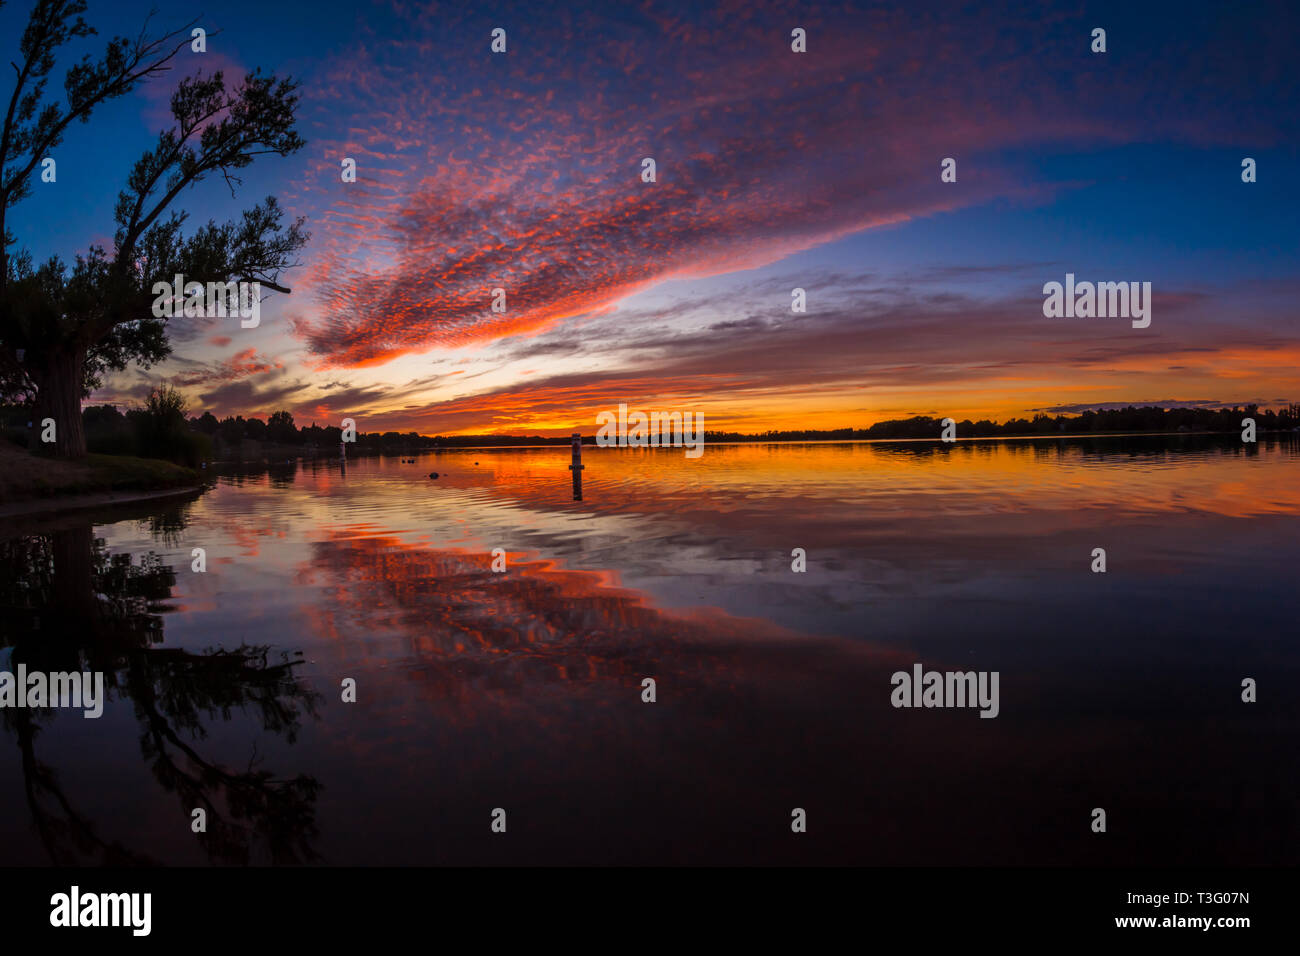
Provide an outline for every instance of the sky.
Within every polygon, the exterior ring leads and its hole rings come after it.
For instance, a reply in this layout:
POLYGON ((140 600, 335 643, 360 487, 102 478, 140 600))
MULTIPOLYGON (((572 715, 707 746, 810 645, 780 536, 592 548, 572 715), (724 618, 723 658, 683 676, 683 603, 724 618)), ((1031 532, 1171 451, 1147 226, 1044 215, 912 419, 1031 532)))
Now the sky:
MULTIPOLYGON (((57 182, 41 184, 10 216, 16 236, 38 259, 111 242, 113 203, 131 165, 168 121, 167 99, 182 75, 220 70, 235 78, 256 67, 301 81, 299 154, 258 158, 232 193, 218 177, 181 197, 191 225, 230 218, 270 194, 306 220, 311 240, 252 330, 233 319, 172 319, 168 361, 114 376, 89 401, 134 405, 162 382, 181 388, 193 413, 256 416, 287 408, 299 424, 355 420, 360 431, 520 434, 591 432, 602 409, 693 410, 717 430, 854 427, 914 415, 1003 418, 1119 404, 1271 405, 1300 401, 1298 76, 1295 51, 1300 15, 1285 4, 992 4, 956 11, 951 4, 643 3, 259 3, 212 0, 204 8, 172 5, 150 23, 167 30, 195 18, 208 32, 207 53, 181 52, 169 74, 104 107, 56 150, 57 182), (1126 317, 1045 317, 1043 286, 1070 273, 1081 281, 1151 282, 1151 325, 1135 329, 1126 317), (506 53, 491 52, 493 29, 505 29, 506 53), (1242 182, 1243 158, 1256 160, 1256 182, 1242 182), (342 159, 356 160, 356 182, 341 179, 342 159), (1106 53, 1091 51, 1096 27, 1106 29, 1106 53), (944 159, 956 159, 956 182, 941 181, 944 159), (792 311, 792 289, 805 289, 806 312, 792 311), (806 31, 806 53, 791 50, 794 28, 806 31), (505 312, 492 311, 493 289, 505 290, 505 312), (644 158, 655 159, 655 182, 643 182, 644 158)), ((91 3, 86 16, 102 35, 69 48, 77 56, 145 23, 149 2, 91 3)), ((0 35, 14 46, 27 4, 0 9, 0 35)))

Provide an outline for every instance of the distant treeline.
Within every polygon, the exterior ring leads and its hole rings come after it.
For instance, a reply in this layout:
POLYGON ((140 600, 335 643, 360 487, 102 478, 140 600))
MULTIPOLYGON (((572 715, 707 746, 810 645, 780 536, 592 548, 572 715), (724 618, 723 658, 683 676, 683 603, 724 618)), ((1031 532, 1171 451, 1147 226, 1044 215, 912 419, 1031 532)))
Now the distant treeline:
MULTIPOLYGON (((1277 410, 1261 410, 1255 405, 1219 409, 1137 406, 1115 409, 1088 410, 1076 415, 1036 415, 1031 419, 1015 418, 1002 422, 967 419, 957 422, 957 437, 990 437, 1020 435, 1085 434, 1111 432, 1240 432, 1242 417, 1254 417, 1258 431, 1288 430, 1300 427, 1300 403, 1277 410)), ((343 434, 340 427, 311 425, 296 427, 291 413, 279 410, 266 419, 234 417, 219 420, 210 413, 189 420, 192 428, 223 444, 233 446, 244 440, 336 450, 343 434)), ((773 430, 760 433, 706 432, 708 442, 852 440, 941 437, 941 419, 918 415, 907 419, 882 421, 865 428, 773 430)), ((431 436, 393 431, 357 433, 355 447, 359 451, 399 450, 520 445, 557 446, 569 445, 570 436, 475 435, 431 436)), ((594 435, 584 435, 584 444, 594 444, 594 435)))
MULTIPOLYGON (((144 407, 123 412, 111 405, 89 406, 82 411, 88 446, 92 452, 162 458, 193 466, 204 460, 276 453, 337 454, 343 433, 339 426, 297 425, 289 411, 277 411, 265 418, 236 416, 218 420, 211 412, 185 418, 183 401, 174 390, 163 388, 154 393, 144 407)), ((1041 435, 1077 435, 1124 432, 1240 432, 1243 417, 1254 418, 1258 432, 1300 430, 1300 403, 1264 411, 1253 405, 1218 409, 1142 406, 1084 411, 1077 415, 1035 415, 1032 419, 1014 418, 1004 422, 963 420, 956 423, 957 438, 1041 435)), ((707 443, 895 439, 940 439, 943 421, 925 415, 906 419, 882 421, 865 428, 772 430, 760 433, 705 432, 707 443)), ((443 448, 569 445, 570 437, 479 435, 437 436, 390 432, 358 432, 349 454, 402 453, 443 448)), ((0 423, 9 439, 31 445, 30 409, 0 406, 0 423)), ((595 435, 585 435, 583 444, 594 445, 595 435)))
MULTIPOLYGON (((239 415, 219 420, 209 412, 189 419, 190 427, 224 446, 237 448, 243 440, 286 446, 301 446, 337 452, 343 433, 339 426, 311 424, 299 427, 295 425, 292 414, 287 411, 276 411, 265 420, 255 417, 246 419, 239 415)), ((528 445, 568 445, 570 438, 484 436, 429 437, 413 432, 358 432, 348 451, 361 453, 386 450, 403 451, 441 447, 499 446, 515 444, 528 445)))
MULTIPOLYGON (((1015 418, 1000 423, 985 419, 974 421, 966 419, 956 423, 956 437, 984 437, 1132 432, 1240 432, 1243 418, 1252 417, 1259 431, 1291 430, 1300 427, 1300 404, 1292 404, 1281 410, 1261 410, 1255 405, 1219 409, 1134 406, 1116 409, 1087 410, 1074 416, 1038 414, 1031 419, 1015 418)), ((768 431, 760 434, 743 434, 728 432, 706 432, 706 441, 713 442, 845 440, 939 438, 942 431, 942 420, 926 416, 878 422, 865 429, 801 430, 768 431)))
MULTIPOLYGON (((133 456, 171 461, 194 469, 214 456, 210 438, 191 427, 185 416, 185 401, 174 389, 163 387, 152 392, 142 407, 121 412, 113 405, 90 406, 81 411, 88 453, 133 456)), ((0 405, 0 424, 5 438, 38 453, 51 446, 40 441, 41 424, 33 420, 33 410, 21 405, 0 405)))

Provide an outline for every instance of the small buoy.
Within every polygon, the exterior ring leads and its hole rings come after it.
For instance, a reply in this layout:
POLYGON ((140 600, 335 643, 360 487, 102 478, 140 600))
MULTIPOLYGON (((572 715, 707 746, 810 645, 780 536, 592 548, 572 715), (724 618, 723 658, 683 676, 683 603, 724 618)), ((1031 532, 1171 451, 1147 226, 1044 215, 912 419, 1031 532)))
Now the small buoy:
POLYGON ((439 473, 435 472, 433 472, 429 474, 429 478, 432 479, 436 479, 439 477, 439 473))

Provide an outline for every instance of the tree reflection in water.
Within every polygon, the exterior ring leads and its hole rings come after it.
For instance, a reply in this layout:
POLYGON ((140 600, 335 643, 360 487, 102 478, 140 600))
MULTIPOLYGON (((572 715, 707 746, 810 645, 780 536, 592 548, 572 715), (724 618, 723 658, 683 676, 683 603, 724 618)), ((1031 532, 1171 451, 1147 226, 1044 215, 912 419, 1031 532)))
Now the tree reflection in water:
MULTIPOLYGON (((162 603, 171 597, 176 575, 157 555, 110 554, 86 518, 75 524, 65 519, 50 528, 0 541, 0 648, 11 648, 8 671, 24 663, 29 671, 102 671, 106 697, 132 700, 142 755, 164 790, 175 794, 184 814, 175 825, 187 826, 194 808, 206 810, 206 832, 193 834, 213 862, 229 864, 310 862, 319 858, 310 845, 317 834, 315 815, 320 784, 310 775, 281 779, 251 761, 245 770, 231 769, 204 755, 199 748, 213 720, 229 721, 236 712, 293 744, 305 715, 315 719, 319 696, 296 678, 293 669, 302 662, 282 654, 275 660, 264 645, 195 652, 163 645, 162 603)), ((101 834, 62 786, 55 769, 39 759, 39 733, 53 720, 53 710, 21 708, 0 709, 4 728, 15 735, 20 752, 26 799, 40 840, 53 863, 142 864, 156 862, 101 834)), ((155 537, 173 543, 184 526, 184 511, 174 509, 146 519, 155 537)))

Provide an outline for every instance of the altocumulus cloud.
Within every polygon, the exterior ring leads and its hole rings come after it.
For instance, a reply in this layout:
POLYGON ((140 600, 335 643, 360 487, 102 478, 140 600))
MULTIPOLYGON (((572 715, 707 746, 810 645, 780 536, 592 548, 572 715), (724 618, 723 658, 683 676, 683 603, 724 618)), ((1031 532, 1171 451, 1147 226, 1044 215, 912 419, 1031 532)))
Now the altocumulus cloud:
POLYGON ((807 7, 725 3, 705 11, 692 4, 651 10, 504 8, 487 19, 468 13, 415 11, 394 40, 364 36, 313 85, 321 166, 294 199, 312 217, 316 242, 305 283, 316 305, 294 325, 321 366, 367 366, 407 353, 535 333, 569 317, 596 313, 658 280, 751 268, 867 228, 999 196, 1033 192, 1015 172, 990 162, 963 164, 959 194, 938 183, 938 162, 959 141, 965 158, 1041 143, 1114 143, 1139 134, 1203 141, 1268 119, 1237 115, 1225 105, 1249 78, 1227 70, 1209 88, 1200 75, 1214 47, 1160 60, 1186 76, 1166 77, 1139 100, 1122 94, 1146 66, 1115 56, 1103 70, 1088 62, 1065 78, 1057 64, 1076 57, 1081 22, 1048 24, 1026 9, 938 16, 914 10, 808 12, 807 7), (494 58, 487 50, 489 30, 500 22, 511 31, 510 52, 494 58), (1194 116, 1168 98, 1188 84, 1200 92, 1194 116), (795 24, 808 30, 809 53, 790 53, 789 30, 795 24), (358 159, 358 182, 340 184, 338 158, 358 159), (640 183, 640 161, 655 158, 659 181, 640 183), (508 312, 490 311, 491 289, 506 289, 508 312), (1008 32, 1007 19, 1027 26, 1008 32))

